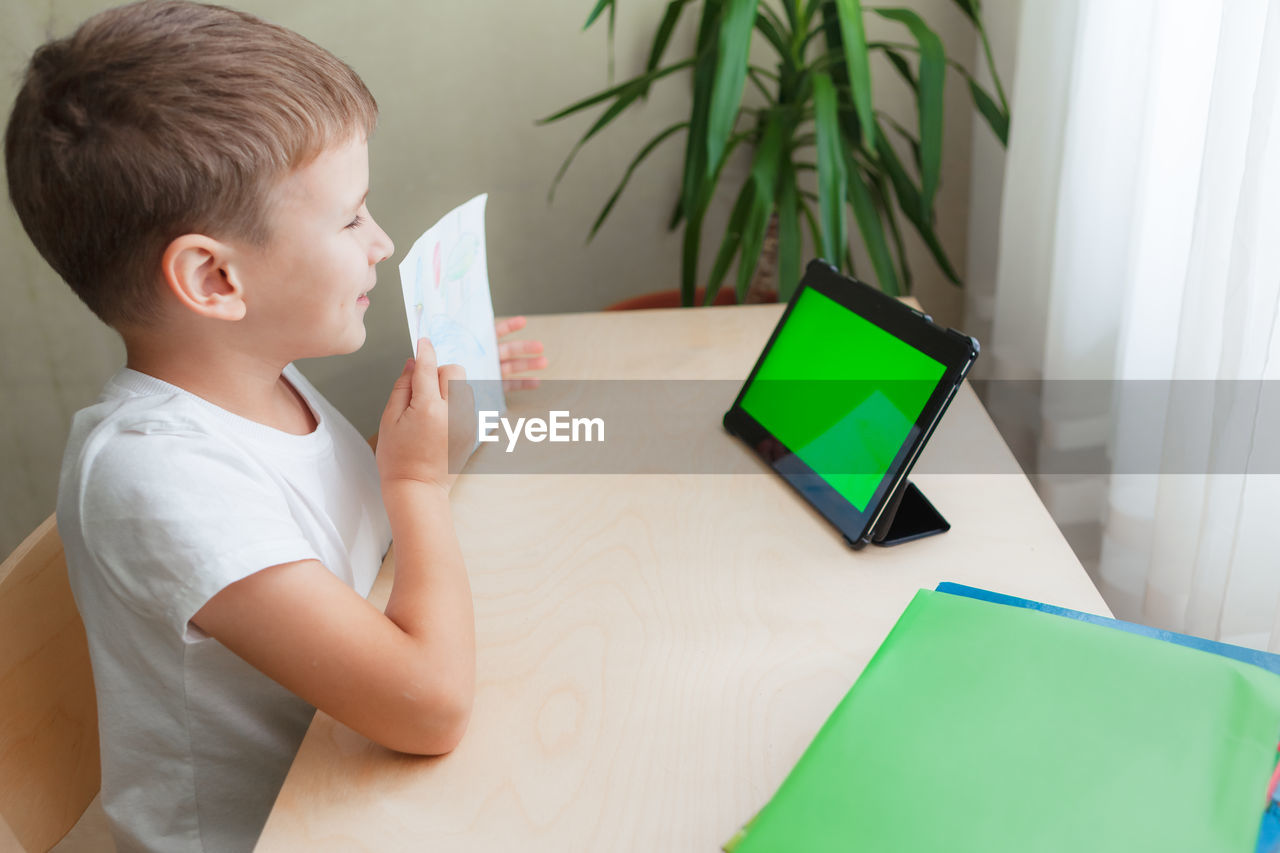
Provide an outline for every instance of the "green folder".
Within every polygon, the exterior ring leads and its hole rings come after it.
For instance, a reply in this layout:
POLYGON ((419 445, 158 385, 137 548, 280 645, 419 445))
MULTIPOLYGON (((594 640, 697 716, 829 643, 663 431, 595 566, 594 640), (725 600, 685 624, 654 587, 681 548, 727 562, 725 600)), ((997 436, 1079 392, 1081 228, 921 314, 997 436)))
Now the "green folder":
POLYGON ((725 848, 733 853, 860 851, 871 853, 1132 853, 1252 853, 1280 740, 1280 677, 1247 663, 1103 626, 960 596, 921 590, 771 801, 725 848))

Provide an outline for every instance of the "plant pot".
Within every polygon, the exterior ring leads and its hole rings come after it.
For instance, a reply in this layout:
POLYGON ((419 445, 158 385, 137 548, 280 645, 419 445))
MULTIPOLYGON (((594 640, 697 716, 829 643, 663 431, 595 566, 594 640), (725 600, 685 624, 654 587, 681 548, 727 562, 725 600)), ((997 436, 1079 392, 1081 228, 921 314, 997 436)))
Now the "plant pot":
MULTIPOLYGON (((777 285, 778 271, 778 218, 776 214, 771 217, 760 257, 745 299, 746 304, 776 302, 778 297, 777 285)), ((679 307, 683 305, 679 288, 639 295, 610 305, 604 310, 632 310, 679 307)), ((736 294, 732 286, 726 282, 716 293, 714 306, 737 304, 736 294)), ((694 306, 703 306, 705 299, 705 288, 695 288, 694 306)))

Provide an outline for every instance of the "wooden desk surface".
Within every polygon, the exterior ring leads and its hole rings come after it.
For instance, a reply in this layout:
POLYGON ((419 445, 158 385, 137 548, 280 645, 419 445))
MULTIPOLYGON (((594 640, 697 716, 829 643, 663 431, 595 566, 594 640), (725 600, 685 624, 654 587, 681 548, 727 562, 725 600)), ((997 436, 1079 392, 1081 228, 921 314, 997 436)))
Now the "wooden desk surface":
MULTIPOLYGON (((461 746, 448 756, 427 759, 389 752, 319 712, 306 737, 259 842, 259 851, 715 851, 771 796, 817 730, 853 682, 917 589, 951 580, 1105 615, 1108 610, 1023 474, 934 474, 912 477, 954 527, 946 534, 895 548, 854 551, 780 480, 770 475, 463 475, 454 491, 456 523, 472 582, 477 621, 478 681, 473 720, 461 746)), ((744 378, 782 312, 777 305, 531 317, 526 333, 547 343, 550 378, 744 378)), ((933 452, 983 454, 1000 471, 1017 467, 971 388, 959 393, 930 446, 933 452)), ((733 442, 715 421, 700 440, 733 442)), ((384 602, 391 576, 386 566, 372 597, 384 602)))

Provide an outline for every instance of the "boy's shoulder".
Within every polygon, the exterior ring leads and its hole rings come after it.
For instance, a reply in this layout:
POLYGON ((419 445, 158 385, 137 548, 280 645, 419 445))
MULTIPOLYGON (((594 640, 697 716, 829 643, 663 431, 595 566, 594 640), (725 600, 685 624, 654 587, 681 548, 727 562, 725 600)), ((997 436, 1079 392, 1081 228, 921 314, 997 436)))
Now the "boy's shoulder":
POLYGON ((305 532, 307 490, 315 481, 325 487, 341 473, 325 462, 334 455, 328 436, 279 436, 273 444, 270 428, 247 422, 182 389, 141 373, 123 370, 108 381, 98 401, 76 414, 63 459, 56 513, 73 576, 83 585, 90 576, 108 579, 114 591, 147 612, 162 612, 180 630, 193 611, 218 589, 267 565, 319 557, 305 532), (171 581, 190 594, 176 596, 185 606, 173 611, 165 602, 173 596, 154 585, 171 581), (286 438, 301 438, 302 449, 291 454, 286 438), (255 427, 267 440, 255 440, 255 427))
MULTIPOLYGON (((359 454, 372 470, 372 455, 367 445, 292 364, 285 369, 285 376, 317 413, 319 425, 310 435, 293 436, 233 414, 175 385, 125 367, 108 380, 98 400, 75 415, 64 453, 58 491, 58 518, 85 521, 104 512, 115 518, 118 505, 165 513, 165 507, 185 506, 193 500, 215 500, 282 508, 295 488, 328 487, 347 470, 336 461, 359 454)), ((226 505, 225 510, 234 515, 238 507, 226 505)))
POLYGON ((97 401, 75 414, 63 459, 64 477, 72 467, 93 467, 95 462, 138 456, 130 462, 146 467, 148 462, 158 462, 175 443, 151 441, 139 443, 138 438, 149 436, 165 436, 185 438, 177 447, 192 443, 216 442, 220 437, 217 425, 191 395, 178 388, 127 369, 121 370, 108 381, 97 401))
POLYGON ((270 455, 266 449, 256 452, 251 439, 235 428, 234 417, 180 388, 125 368, 108 380, 98 400, 75 414, 63 456, 59 490, 59 515, 74 507, 75 515, 113 504, 129 504, 136 507, 172 500, 175 496, 215 482, 269 480, 262 463, 270 455))

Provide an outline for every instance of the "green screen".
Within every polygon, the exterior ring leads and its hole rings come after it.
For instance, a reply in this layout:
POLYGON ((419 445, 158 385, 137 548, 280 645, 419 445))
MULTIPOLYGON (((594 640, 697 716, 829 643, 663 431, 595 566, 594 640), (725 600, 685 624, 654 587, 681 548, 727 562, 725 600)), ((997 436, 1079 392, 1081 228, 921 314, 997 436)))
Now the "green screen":
POLYGON ((945 366, 813 289, 804 290, 743 399, 741 407, 860 511, 864 510, 945 371, 945 366))

